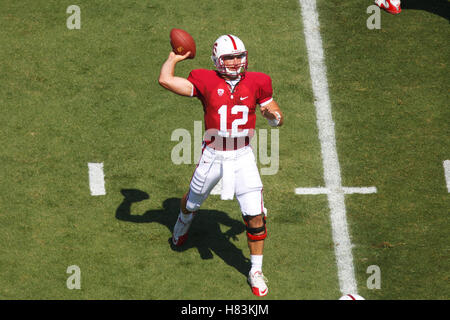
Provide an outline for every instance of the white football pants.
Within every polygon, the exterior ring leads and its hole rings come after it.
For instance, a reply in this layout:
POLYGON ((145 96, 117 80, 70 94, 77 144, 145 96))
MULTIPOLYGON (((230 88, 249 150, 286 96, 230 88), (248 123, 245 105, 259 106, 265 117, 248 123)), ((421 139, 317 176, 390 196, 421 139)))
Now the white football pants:
POLYGON ((240 206, 243 216, 254 216, 263 213, 268 213, 264 207, 262 191, 263 187, 262 183, 251 146, 249 145, 237 150, 222 151, 216 150, 207 146, 203 149, 202 155, 191 179, 189 192, 186 205, 187 210, 196 212, 222 177, 222 192, 221 197, 225 200, 231 200, 235 194, 240 206))

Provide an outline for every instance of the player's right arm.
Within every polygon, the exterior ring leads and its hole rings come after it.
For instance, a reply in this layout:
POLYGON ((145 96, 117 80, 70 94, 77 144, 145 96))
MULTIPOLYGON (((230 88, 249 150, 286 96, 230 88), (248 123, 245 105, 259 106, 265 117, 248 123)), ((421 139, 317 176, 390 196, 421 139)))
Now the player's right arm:
POLYGON ((168 58, 164 63, 161 68, 159 79, 159 84, 165 88, 177 94, 185 96, 191 96, 193 92, 193 84, 185 78, 174 76, 175 67, 177 63, 185 59, 189 56, 190 52, 188 52, 184 55, 178 55, 171 51, 168 58))

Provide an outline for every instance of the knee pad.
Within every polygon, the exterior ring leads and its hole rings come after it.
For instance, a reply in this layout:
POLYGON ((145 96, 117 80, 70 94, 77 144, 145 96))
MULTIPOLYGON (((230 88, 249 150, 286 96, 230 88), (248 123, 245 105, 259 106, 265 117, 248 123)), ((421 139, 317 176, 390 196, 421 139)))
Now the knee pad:
POLYGON ((247 236, 250 240, 254 241, 258 241, 263 240, 267 237, 266 218, 265 214, 263 213, 262 215, 263 225, 259 227, 253 228, 249 227, 248 222, 248 216, 243 217, 245 225, 246 225, 247 236))

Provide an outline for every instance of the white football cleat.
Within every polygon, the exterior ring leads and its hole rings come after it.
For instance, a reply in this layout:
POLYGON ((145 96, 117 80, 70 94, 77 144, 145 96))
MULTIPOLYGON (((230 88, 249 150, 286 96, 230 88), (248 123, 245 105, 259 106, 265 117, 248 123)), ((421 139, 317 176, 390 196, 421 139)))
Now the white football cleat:
POLYGON ((268 288, 266 284, 267 280, 261 271, 257 271, 252 274, 250 271, 248 278, 248 281, 252 289, 253 294, 260 297, 267 295, 268 291, 268 288))
POLYGON ((187 221, 183 221, 180 213, 179 215, 173 231, 172 241, 175 246, 180 246, 184 244, 188 237, 188 232, 192 222, 195 214, 193 212, 191 215, 190 219, 187 221))
POLYGON ((375 4, 381 8, 382 9, 392 14, 398 14, 401 12, 400 1, 401 0, 375 0, 375 4))

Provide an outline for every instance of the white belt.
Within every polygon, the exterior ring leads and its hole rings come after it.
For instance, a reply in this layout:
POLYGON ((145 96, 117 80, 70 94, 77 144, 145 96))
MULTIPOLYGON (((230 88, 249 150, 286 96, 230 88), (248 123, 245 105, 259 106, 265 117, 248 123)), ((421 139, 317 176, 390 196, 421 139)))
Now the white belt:
POLYGON ((249 152, 253 152, 251 145, 248 145, 244 147, 236 150, 228 150, 224 151, 222 150, 217 150, 207 146, 204 148, 212 155, 213 155, 216 160, 234 159, 238 159, 239 157, 240 156, 249 152))

